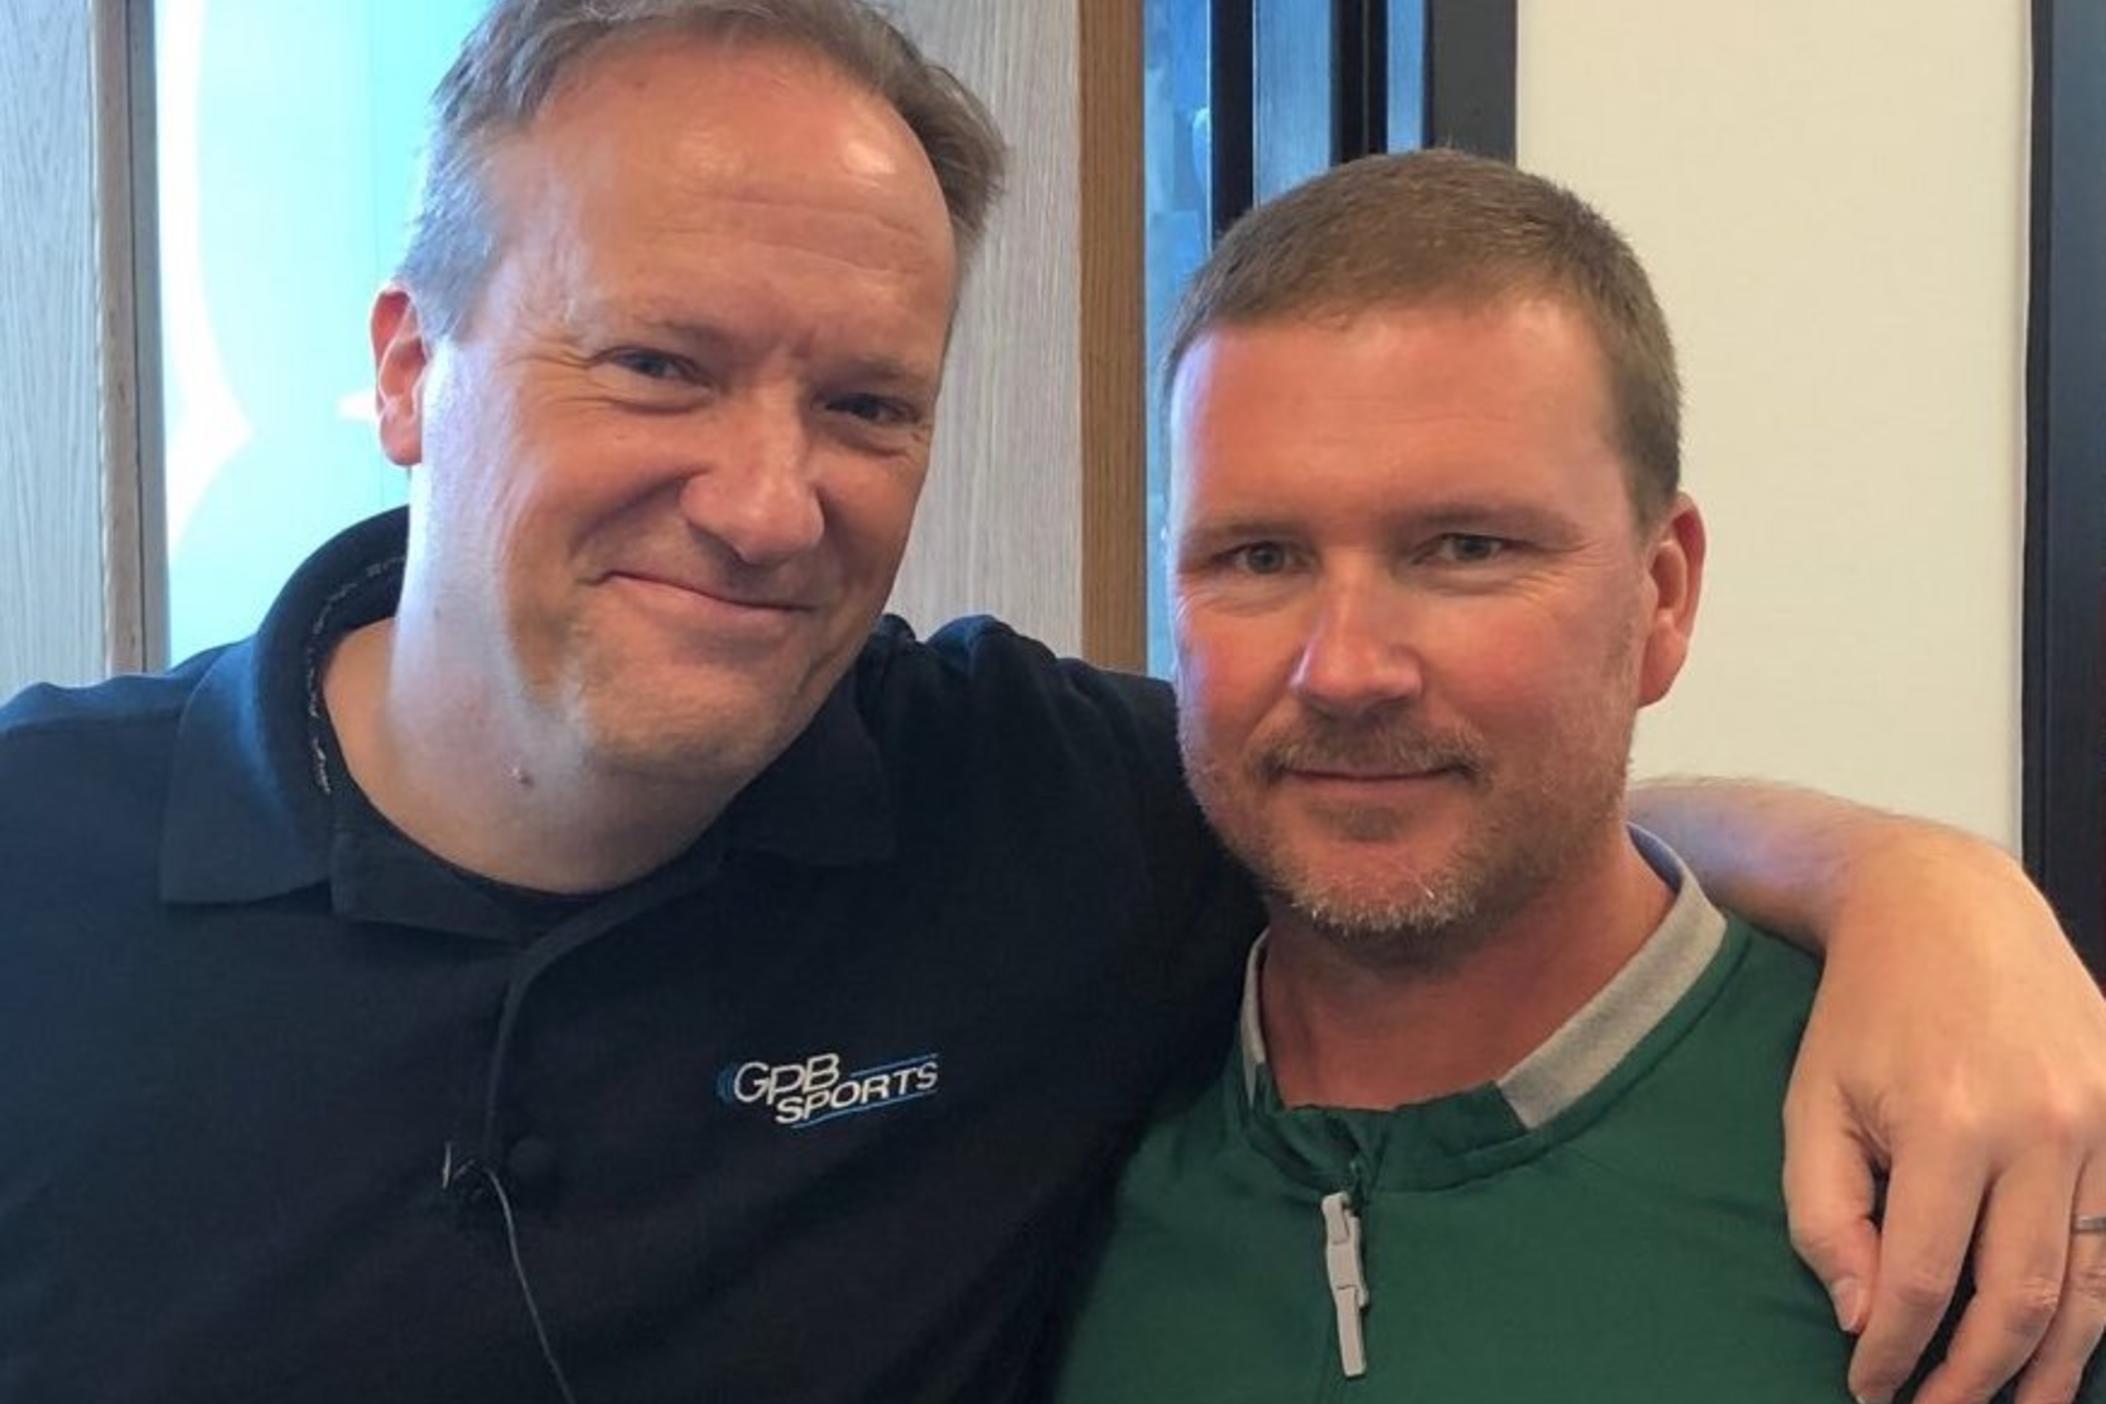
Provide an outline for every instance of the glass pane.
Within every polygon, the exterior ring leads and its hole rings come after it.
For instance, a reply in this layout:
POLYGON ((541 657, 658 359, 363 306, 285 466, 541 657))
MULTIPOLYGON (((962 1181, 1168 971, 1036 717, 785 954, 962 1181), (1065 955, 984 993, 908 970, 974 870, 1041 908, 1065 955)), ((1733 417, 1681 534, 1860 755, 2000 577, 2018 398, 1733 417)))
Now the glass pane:
POLYGON ((381 457, 374 440, 366 322, 371 297, 400 254, 427 96, 482 6, 482 0, 158 0, 155 6, 161 291, 170 659, 252 632, 279 586, 304 555, 339 527, 404 499, 405 476, 381 457))
POLYGON ((1388 0, 1387 28, 1388 44, 1387 64, 1389 85, 1387 118, 1387 149, 1394 151, 1413 150, 1423 145, 1425 0, 1388 0))
POLYGON ((1332 161, 1333 27, 1331 6, 1318 0, 1257 0, 1253 43, 1255 63, 1255 123, 1254 184, 1256 199, 1262 203, 1326 169, 1332 161))
POLYGON ((1163 540, 1167 498, 1167 463, 1158 371, 1168 324, 1186 283, 1207 255, 1211 156, 1208 98, 1209 5, 1206 0, 1147 0, 1145 63, 1146 266, 1148 397, 1148 572, 1149 668, 1165 676, 1171 665, 1166 603, 1163 540))

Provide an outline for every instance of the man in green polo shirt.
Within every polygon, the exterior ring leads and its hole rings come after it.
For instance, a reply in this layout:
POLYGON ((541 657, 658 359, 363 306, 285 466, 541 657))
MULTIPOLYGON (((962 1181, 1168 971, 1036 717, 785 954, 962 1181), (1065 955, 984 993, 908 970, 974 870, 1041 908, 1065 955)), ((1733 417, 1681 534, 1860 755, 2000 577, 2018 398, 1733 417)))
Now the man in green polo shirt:
MULTIPOLYGON (((1626 823, 1623 793, 1634 715, 1671 688, 1691 639, 1705 557, 1705 527, 1678 483, 1678 386, 1667 328, 1637 259, 1606 221, 1565 190, 1492 162, 1439 151, 1372 159, 1335 170, 1254 214, 1228 236, 1196 282, 1171 345, 1174 593, 1185 764, 1212 823, 1266 889, 1271 925, 1249 959, 1241 1034, 1214 1083, 1167 1110, 1126 1172, 1107 1243, 1079 1303, 1058 1394, 1071 1404, 1367 1399, 1472 1404, 1698 1399, 1714 1404, 1850 1399, 1850 1343, 1821 1284, 1787 1246, 1780 1107, 1816 980, 1807 956, 1714 907, 1672 851, 1626 823)), ((2026 1398, 2070 1398, 2078 1382, 2029 1377, 2026 1398)), ((1949 1377, 1921 1397, 1968 1397, 1949 1377)))

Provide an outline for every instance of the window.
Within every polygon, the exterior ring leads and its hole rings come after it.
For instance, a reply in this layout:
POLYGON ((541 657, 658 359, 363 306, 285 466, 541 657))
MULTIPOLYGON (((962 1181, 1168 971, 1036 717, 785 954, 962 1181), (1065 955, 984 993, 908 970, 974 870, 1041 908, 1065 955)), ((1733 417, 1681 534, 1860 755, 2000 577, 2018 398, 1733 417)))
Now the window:
POLYGON ((1146 373, 1148 377, 1147 406, 1148 661, 1151 672, 1166 674, 1170 658, 1162 547, 1168 505, 1164 411, 1158 374, 1168 325, 1184 286, 1203 261, 1210 245, 1211 165, 1208 82, 1209 70, 1208 0, 1149 0, 1144 59, 1146 373))
POLYGON ((360 334, 370 299, 401 253, 425 99, 482 6, 480 0, 371 0, 355 5, 289 5, 280 0, 157 0, 154 10, 158 178, 161 381, 165 418, 166 659, 174 660, 252 632, 279 588, 304 556, 340 527, 404 499, 407 481, 374 450, 370 351, 360 334))

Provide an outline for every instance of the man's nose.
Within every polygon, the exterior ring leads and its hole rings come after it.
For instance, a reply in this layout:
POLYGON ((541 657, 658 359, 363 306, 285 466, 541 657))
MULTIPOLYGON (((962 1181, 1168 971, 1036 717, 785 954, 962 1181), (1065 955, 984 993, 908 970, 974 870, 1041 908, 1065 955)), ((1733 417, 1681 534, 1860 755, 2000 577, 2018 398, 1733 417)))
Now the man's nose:
POLYGON ((761 568, 779 565, 815 548, 824 534, 825 520, 816 479, 811 432, 800 405, 786 396, 761 396, 725 409, 717 418, 715 441, 684 482, 679 498, 681 511, 691 527, 715 539, 746 565, 761 568))
POLYGON ((1343 582, 1322 587, 1289 686, 1295 697, 1313 710, 1337 717, 1355 717, 1387 706, 1411 702, 1421 695, 1424 685, 1423 660, 1410 638, 1408 606, 1395 591, 1375 582, 1343 582))

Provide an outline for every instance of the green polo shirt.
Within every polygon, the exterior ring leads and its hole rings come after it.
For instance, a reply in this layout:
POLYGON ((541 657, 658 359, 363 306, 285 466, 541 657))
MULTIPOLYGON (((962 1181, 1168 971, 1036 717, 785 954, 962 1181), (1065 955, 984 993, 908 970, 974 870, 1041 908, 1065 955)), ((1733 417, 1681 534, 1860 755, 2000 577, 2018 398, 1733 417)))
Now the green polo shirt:
POLYGON ((1791 1251, 1781 1193, 1783 1094, 1817 981, 1814 961, 1776 938, 1718 913, 1671 853, 1641 834, 1648 859, 1679 888, 1670 914, 1618 976, 1547 1042, 1497 1082, 1383 1113, 1283 1106, 1266 1064, 1255 994, 1261 952, 1251 958, 1241 1045, 1211 1090, 1151 1128, 1123 1180, 1101 1261, 1083 1293, 1054 1397, 1063 1404, 1339 1400, 1504 1404, 1540 1401, 1846 1402, 1850 1340, 1837 1329, 1824 1288, 1791 1251))

